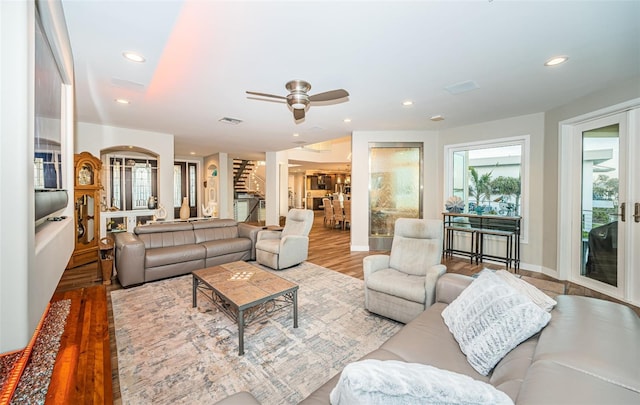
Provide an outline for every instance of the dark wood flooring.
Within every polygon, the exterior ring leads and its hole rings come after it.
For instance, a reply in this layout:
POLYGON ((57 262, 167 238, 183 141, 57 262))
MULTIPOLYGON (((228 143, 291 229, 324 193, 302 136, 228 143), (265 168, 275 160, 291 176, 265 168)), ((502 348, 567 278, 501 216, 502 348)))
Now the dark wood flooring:
MULTIPOLYGON (((111 291, 122 288, 115 278, 111 285, 103 286, 98 263, 92 263, 87 265, 65 270, 52 301, 66 299, 72 299, 72 310, 68 318, 66 330, 62 340, 47 399, 46 404, 79 403, 121 403, 118 369, 118 363, 110 295, 111 291)), ((363 280, 362 259, 368 255, 389 253, 384 251, 350 252, 350 230, 332 229, 323 225, 322 212, 316 210, 316 217, 310 235, 308 262, 316 264, 363 280)), ((559 282, 543 275, 522 270, 521 274, 530 277, 538 287, 553 294, 565 293, 598 297, 606 299, 610 298, 576 285, 566 282, 559 282)), ((468 259, 453 258, 443 261, 449 272, 453 272, 471 275, 487 267, 499 269, 505 266, 488 264, 474 265, 469 263, 468 259)), ((640 309, 634 308, 639 315, 640 309)))

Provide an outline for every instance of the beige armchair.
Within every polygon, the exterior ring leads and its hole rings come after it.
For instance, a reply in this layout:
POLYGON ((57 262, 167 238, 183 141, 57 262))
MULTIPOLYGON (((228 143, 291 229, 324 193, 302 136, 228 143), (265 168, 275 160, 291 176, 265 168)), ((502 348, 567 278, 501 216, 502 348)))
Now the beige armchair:
POLYGON ((284 228, 280 231, 264 230, 258 232, 256 243, 256 261, 261 264, 276 270, 287 268, 298 264, 306 260, 308 256, 309 233, 313 224, 314 214, 312 210, 300 209, 291 209, 287 215, 284 228))
POLYGON ((431 305, 435 299, 435 286, 439 277, 446 272, 446 267, 441 264, 443 241, 443 228, 441 220, 398 218, 395 223, 395 230, 390 255, 373 255, 363 258, 365 304, 365 308, 371 312, 405 323, 409 322, 431 305))

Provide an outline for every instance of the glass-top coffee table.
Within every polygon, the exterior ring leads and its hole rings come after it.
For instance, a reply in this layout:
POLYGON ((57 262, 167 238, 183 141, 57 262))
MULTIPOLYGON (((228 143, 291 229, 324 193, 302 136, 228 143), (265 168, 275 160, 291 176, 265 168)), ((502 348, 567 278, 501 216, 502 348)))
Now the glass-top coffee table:
POLYGON ((239 355, 244 355, 244 327, 254 321, 263 318, 288 307, 293 306, 293 314, 294 328, 298 328, 298 319, 297 296, 298 285, 243 261, 238 261, 198 270, 192 272, 193 282, 192 305, 196 308, 198 291, 202 292, 210 300, 224 313, 238 324, 239 338, 239 355))

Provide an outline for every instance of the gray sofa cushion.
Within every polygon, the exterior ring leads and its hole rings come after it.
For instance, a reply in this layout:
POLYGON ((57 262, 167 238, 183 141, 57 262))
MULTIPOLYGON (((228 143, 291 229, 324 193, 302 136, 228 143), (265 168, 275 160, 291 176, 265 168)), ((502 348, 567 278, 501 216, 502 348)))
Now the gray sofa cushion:
POLYGON ((146 249, 160 248, 174 246, 190 245, 195 243, 194 233, 189 224, 185 225, 179 223, 174 229, 162 232, 160 228, 170 227, 173 224, 169 224, 153 227, 155 232, 151 232, 151 227, 147 228, 143 227, 136 227, 134 231, 143 242, 144 242, 146 249), (180 229, 183 227, 187 227, 187 229, 180 229))
POLYGON ((193 244, 194 245, 173 246, 151 249, 147 249, 145 253, 145 268, 151 268, 170 264, 187 262, 197 260, 205 259, 206 255, 206 251, 205 246, 193 244))
POLYGON ((584 297, 562 295, 557 297, 558 304, 553 312, 553 316, 549 324, 541 335, 533 361, 550 361, 593 376, 640 394, 640 319, 629 307, 607 301, 584 297))
POLYGON ((217 219, 213 220, 193 222, 193 230, 195 237, 195 243, 200 243, 214 240, 231 239, 238 238, 238 223, 231 219, 217 219))
POLYGON ((205 249, 207 258, 233 253, 248 251, 252 246, 251 240, 244 238, 229 238, 231 239, 213 240, 199 243, 199 246, 203 246, 205 249))
POLYGON ((471 367, 464 354, 460 351, 458 343, 448 329, 442 318, 441 314, 447 305, 440 303, 435 303, 411 322, 404 326, 402 330, 382 344, 380 348, 394 354, 404 361, 426 364, 458 373, 467 375, 477 380, 488 382, 489 378, 480 374, 471 367))

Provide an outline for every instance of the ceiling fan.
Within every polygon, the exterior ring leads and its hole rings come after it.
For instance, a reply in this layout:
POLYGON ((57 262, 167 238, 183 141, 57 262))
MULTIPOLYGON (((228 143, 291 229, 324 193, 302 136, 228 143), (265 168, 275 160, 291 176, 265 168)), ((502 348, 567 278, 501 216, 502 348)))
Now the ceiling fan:
POLYGON ((295 121, 302 120, 305 116, 305 111, 311 103, 337 100, 343 98, 348 97, 349 93, 343 89, 338 89, 312 95, 307 94, 311 87, 308 82, 301 80, 293 80, 286 83, 285 87, 291 93, 286 96, 282 96, 258 92, 246 91, 247 94, 263 97, 285 100, 289 106, 293 109, 293 113, 295 121))

